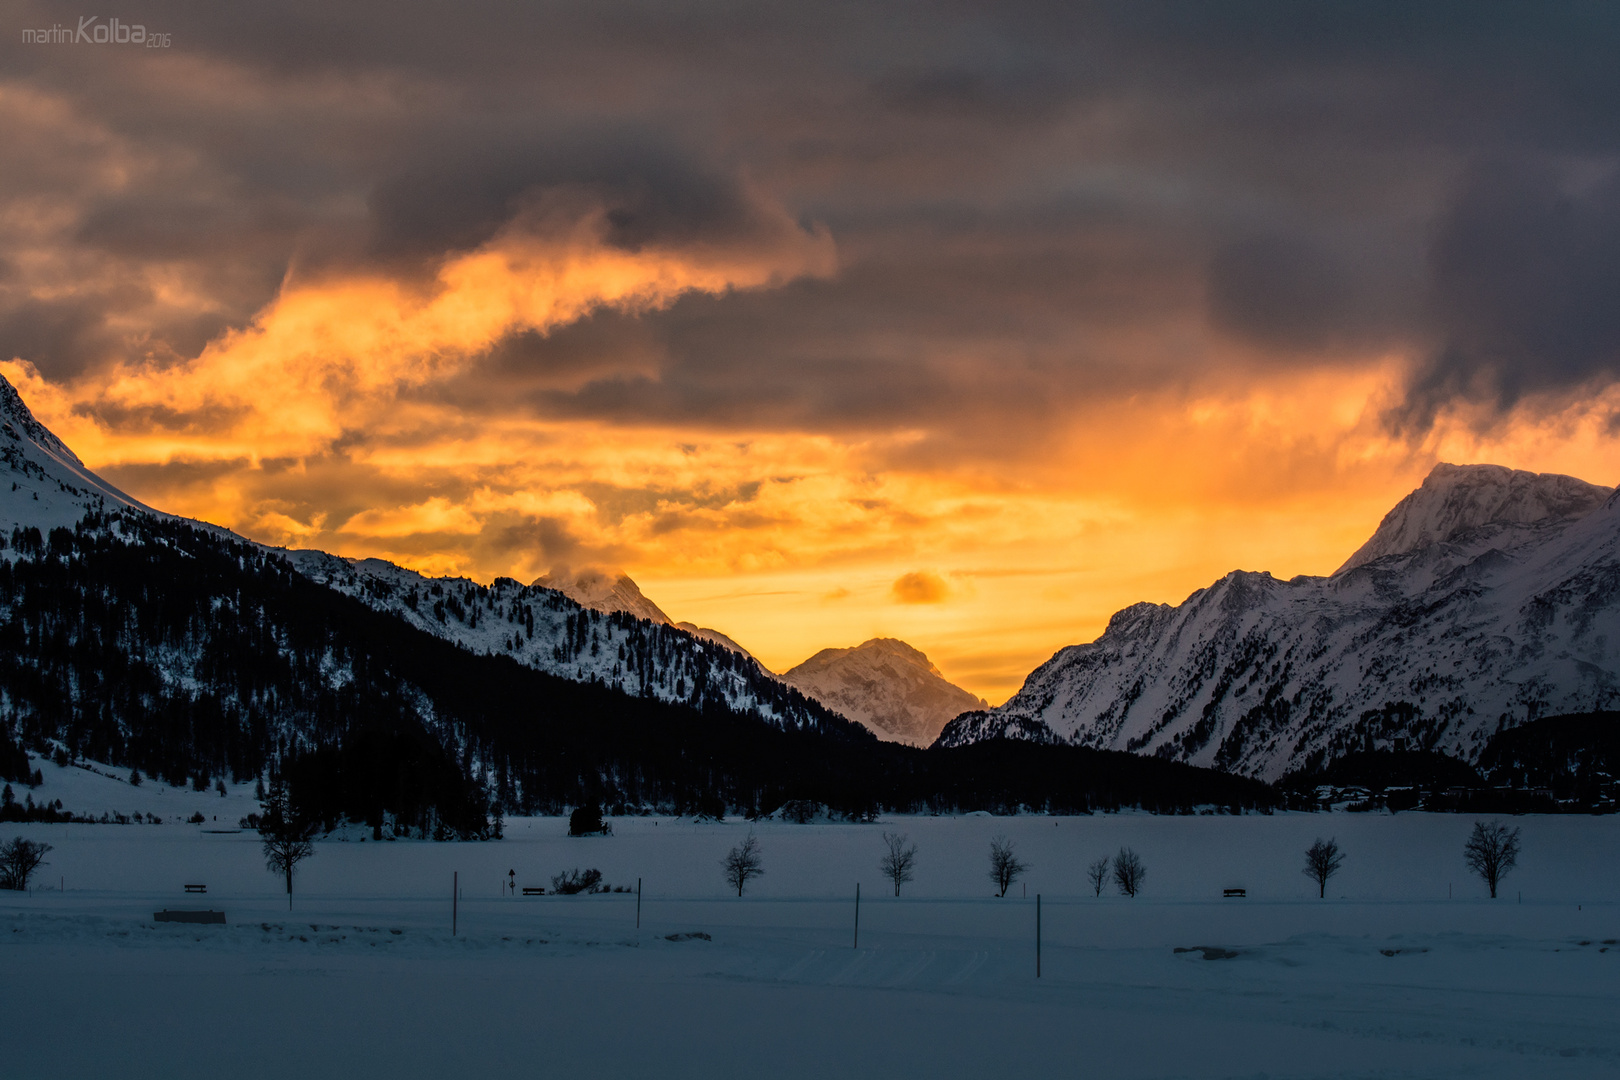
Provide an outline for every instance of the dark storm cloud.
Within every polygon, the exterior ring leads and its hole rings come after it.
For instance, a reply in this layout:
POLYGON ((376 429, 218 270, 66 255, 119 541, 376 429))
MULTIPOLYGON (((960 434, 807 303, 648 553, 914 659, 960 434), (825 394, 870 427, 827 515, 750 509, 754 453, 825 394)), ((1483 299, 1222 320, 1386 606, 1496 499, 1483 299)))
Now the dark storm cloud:
POLYGON ((696 242, 732 243, 769 228, 757 199, 743 189, 736 174, 721 175, 692 160, 651 131, 627 130, 583 136, 572 132, 517 145, 478 145, 461 138, 427 148, 423 158, 381 182, 369 197, 374 249, 383 256, 433 257, 478 247, 525 210, 525 203, 556 189, 574 189, 600 202, 605 210, 609 244, 633 251, 650 244, 680 246, 696 242))
POLYGON ((1232 240, 1218 247, 1209 264, 1207 286, 1211 318, 1216 327, 1277 349, 1307 351, 1381 344, 1396 340, 1421 312, 1421 269, 1416 258, 1418 245, 1392 242, 1370 251, 1315 235, 1304 228, 1292 233, 1281 232, 1232 240))
POLYGON ((1473 170, 1440 225, 1433 247, 1434 307, 1444 341, 1414 385, 1403 421, 1424 424, 1444 402, 1460 395, 1509 408, 1527 394, 1615 380, 1620 369, 1620 162, 1582 171, 1507 161, 1489 163, 1473 170))
MULTIPOLYGON (((438 391, 475 409, 725 425, 774 422, 823 431, 919 425, 966 432, 1020 414, 1035 428, 1077 401, 1205 378, 1221 341, 1240 340, 1277 368, 1309 365, 1336 351, 1404 346, 1428 357, 1401 417, 1416 428, 1458 396, 1499 406, 1617 376, 1612 296, 1619 238, 1611 164, 1620 157, 1620 17, 1610 5, 1201 3, 852 5, 218 4, 152 2, 140 17, 175 36, 173 54, 6 46, 5 84, 35 97, 1 110, 0 201, 44 209, 0 225, 11 263, 0 279, 1 348, 61 377, 127 355, 183 356, 268 303, 286 273, 354 263, 409 274, 484 242, 548 193, 576 192, 606 210, 610 243, 626 248, 767 240, 776 214, 828 227, 840 253, 836 278, 687 301, 641 317, 601 314, 574 328, 501 342, 479 370, 438 391), (1200 322, 1213 332, 1197 348, 1186 345, 1185 326, 1200 322)), ((68 9, 34 4, 2 30, 69 21, 68 9)))

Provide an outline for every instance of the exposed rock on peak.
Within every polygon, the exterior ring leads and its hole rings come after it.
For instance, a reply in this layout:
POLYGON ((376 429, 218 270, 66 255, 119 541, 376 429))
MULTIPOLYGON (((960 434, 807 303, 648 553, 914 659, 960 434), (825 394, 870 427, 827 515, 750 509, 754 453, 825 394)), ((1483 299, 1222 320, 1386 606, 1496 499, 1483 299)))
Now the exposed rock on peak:
POLYGON ((921 651, 897 639, 874 638, 852 648, 824 649, 784 674, 781 679, 829 708, 864 725, 882 739, 928 746, 948 721, 964 711, 987 708, 987 703, 948 681, 921 651))

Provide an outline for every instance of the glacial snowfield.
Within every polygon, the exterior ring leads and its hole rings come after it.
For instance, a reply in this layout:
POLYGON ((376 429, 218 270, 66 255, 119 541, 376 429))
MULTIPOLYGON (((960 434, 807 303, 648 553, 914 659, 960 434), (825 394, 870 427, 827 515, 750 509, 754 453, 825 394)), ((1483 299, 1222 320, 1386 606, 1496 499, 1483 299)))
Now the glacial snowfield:
POLYGON ((618 818, 613 837, 570 839, 560 818, 513 819, 500 843, 325 841, 299 871, 291 912, 251 833, 217 833, 174 820, 196 808, 242 812, 252 800, 61 774, 43 785, 88 784, 167 817, 165 825, 0 826, 55 845, 34 893, 0 893, 0 1001, 7 1077, 457 1077, 1611 1077, 1620 1072, 1620 818, 1520 817, 1525 855, 1494 903, 1463 870, 1460 850, 1473 818, 1448 815, 896 817, 870 825, 618 818), (502 882, 544 886, 559 869, 595 866, 614 885, 644 883, 639 931, 634 895, 503 897, 502 882), (1136 849, 1149 870, 1142 897, 1092 896, 1083 867, 1124 844, 1136 849), (916 877, 897 900, 877 872, 883 830, 905 831, 920 848, 916 877), (988 841, 1009 835, 1034 868, 1005 900, 993 897, 985 873, 988 841), (766 872, 740 900, 722 882, 718 860, 753 829, 760 838, 766 872), (1315 836, 1337 836, 1348 857, 1325 902, 1298 869, 1315 836), (225 911, 224 928, 153 923, 154 910, 193 906, 225 911), (1042 972, 1035 978, 1035 893, 1041 893, 1042 972), (860 948, 853 947, 855 882, 861 882, 860 948), (462 889, 451 934, 453 873, 462 889), (206 883, 206 897, 185 895, 185 883, 206 883), (1236 955, 1207 960, 1204 945, 1236 955))

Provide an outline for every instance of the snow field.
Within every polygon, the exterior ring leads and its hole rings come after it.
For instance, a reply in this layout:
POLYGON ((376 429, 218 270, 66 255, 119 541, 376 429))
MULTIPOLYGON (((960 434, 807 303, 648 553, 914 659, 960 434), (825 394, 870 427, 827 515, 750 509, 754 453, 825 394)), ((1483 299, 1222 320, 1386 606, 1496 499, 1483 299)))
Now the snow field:
POLYGON ((7 1016, 17 1076, 162 1076, 221 1068, 234 1076, 446 1076, 646 1073, 661 1076, 994 1076, 999 1075, 1397 1077, 1613 1076, 1620 1067, 1620 945, 1620 822, 1613 818, 1520 817, 1525 855, 1494 903, 1461 870, 1461 846, 1473 819, 1449 815, 1296 815, 1172 818, 1130 814, 1074 818, 896 817, 871 826, 616 819, 614 837, 568 839, 565 819, 514 819, 501 843, 323 841, 299 871, 292 914, 251 833, 213 834, 191 826, 12 826, 54 846, 38 892, 0 896, 0 1015, 7 1016), (639 933, 633 895, 515 898, 499 894, 510 868, 522 887, 573 867, 599 867, 612 885, 646 882, 639 933), (1123 845, 1134 847, 1149 869, 1141 898, 1091 897, 1084 864, 1123 845), (916 879, 897 901, 876 872, 883 830, 907 832, 920 849, 916 879), (761 839, 766 873, 741 900, 726 891, 718 860, 753 829, 761 839), (1007 834, 1034 868, 1006 899, 993 898, 985 869, 990 836, 1007 834), (1298 869, 1315 836, 1336 835, 1348 857, 1325 902, 1298 869), (159 908, 211 907, 228 912, 224 929, 151 923, 159 908), (1034 979, 1034 893, 1042 892, 1043 978, 1034 979), (861 881, 860 949, 852 948, 854 881, 861 881), (460 874, 457 936, 450 935, 452 873, 460 874), (205 898, 182 892, 191 880, 208 884, 205 898), (1233 885, 1248 889, 1246 900, 1220 898, 1233 885), (1208 960, 1199 945, 1236 954, 1208 960), (713 940, 667 940, 697 930, 713 940))

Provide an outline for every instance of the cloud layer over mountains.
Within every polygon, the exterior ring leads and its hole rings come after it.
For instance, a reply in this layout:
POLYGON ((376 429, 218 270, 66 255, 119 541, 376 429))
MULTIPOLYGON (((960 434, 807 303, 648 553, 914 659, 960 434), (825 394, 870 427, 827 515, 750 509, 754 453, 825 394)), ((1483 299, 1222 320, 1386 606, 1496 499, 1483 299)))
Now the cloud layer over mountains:
POLYGON ((1620 413, 1620 215, 1619 15, 1598 6, 1195 3, 852 5, 267 4, 244 8, 157 0, 139 14, 169 48, 17 43, 18 31, 78 19, 46 2, 16 6, 0 62, 0 359, 31 405, 99 470, 147 501, 276 541, 387 556, 427 570, 532 577, 559 563, 628 565, 672 602, 717 595, 713 581, 749 574, 755 595, 788 589, 847 613, 792 637, 759 608, 681 608, 740 631, 780 664, 814 641, 892 634, 923 642, 957 679, 988 694, 1132 598, 1176 599, 1240 556, 1257 519, 1321 521, 1277 535, 1302 570, 1329 570, 1438 456, 1600 476, 1620 413), (1086 580, 1060 582, 1032 637, 1003 658, 967 640, 1011 567, 1107 568, 1148 549, 1170 570, 1103 596, 1086 580), (906 574, 945 575, 948 600, 899 605, 889 585, 906 574), (1192 526, 1215 551, 1187 553, 1173 537, 1192 526))

